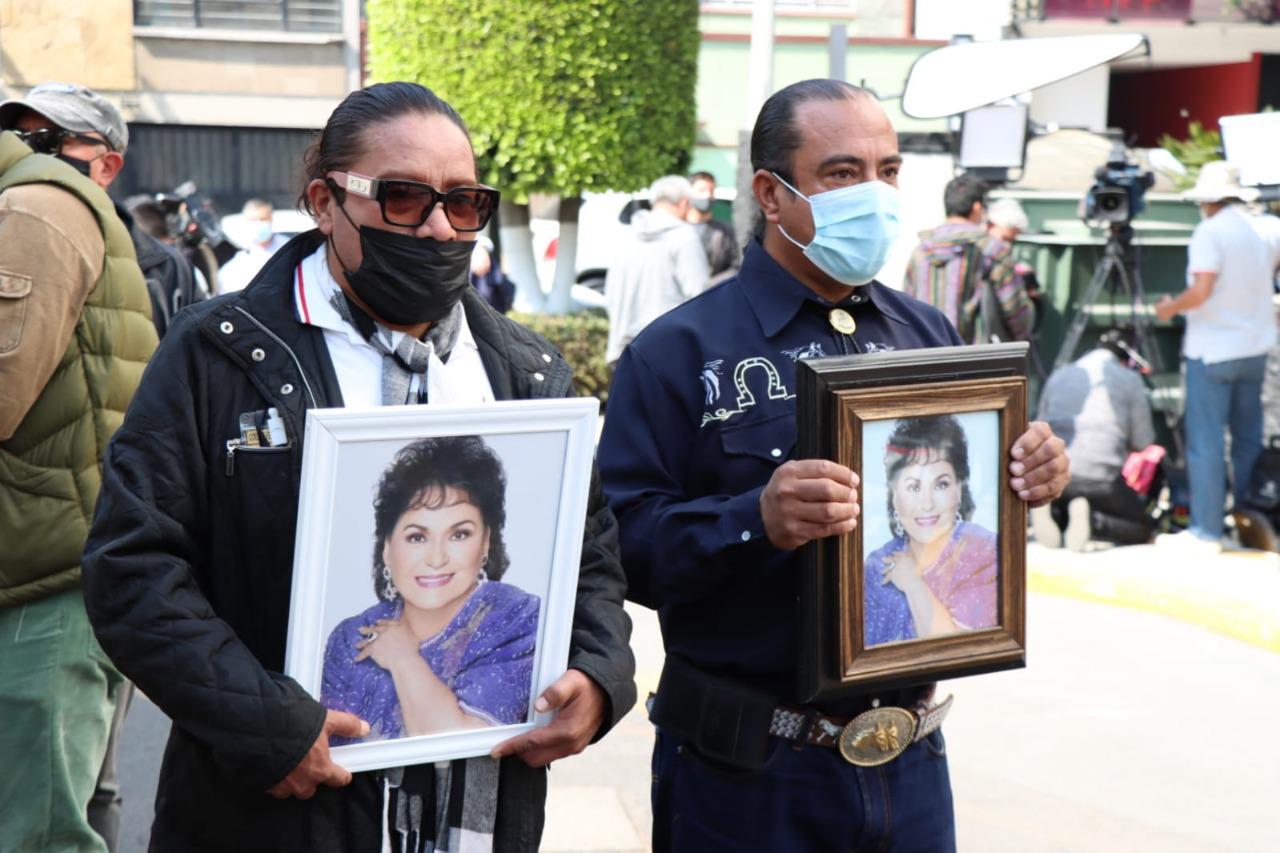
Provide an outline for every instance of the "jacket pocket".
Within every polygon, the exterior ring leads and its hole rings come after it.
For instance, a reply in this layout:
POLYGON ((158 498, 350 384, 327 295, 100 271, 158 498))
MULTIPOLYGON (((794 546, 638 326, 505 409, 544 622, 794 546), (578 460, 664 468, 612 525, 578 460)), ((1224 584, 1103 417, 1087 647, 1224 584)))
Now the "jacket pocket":
POLYGON ((16 348, 22 336, 30 293, 32 288, 32 279, 28 276, 19 274, 0 272, 0 353, 6 353, 16 348))
POLYGON ((66 469, 47 468, 33 465, 0 448, 0 531, 4 531, 4 545, 0 550, 0 587, 13 588, 78 566, 88 534, 88 525, 72 472, 66 469))
POLYGON ((720 442, 725 455, 733 457, 752 457, 778 465, 790 458, 796 439, 795 417, 792 412, 762 420, 734 425, 720 430, 720 442))
POLYGON ((225 472, 228 477, 233 477, 237 475, 237 470, 245 461, 251 466, 250 470, 255 470, 259 460, 263 461, 285 459, 289 459, 289 452, 293 450, 293 442, 275 447, 267 447, 242 444, 238 439, 226 442, 225 458, 226 462, 225 472))

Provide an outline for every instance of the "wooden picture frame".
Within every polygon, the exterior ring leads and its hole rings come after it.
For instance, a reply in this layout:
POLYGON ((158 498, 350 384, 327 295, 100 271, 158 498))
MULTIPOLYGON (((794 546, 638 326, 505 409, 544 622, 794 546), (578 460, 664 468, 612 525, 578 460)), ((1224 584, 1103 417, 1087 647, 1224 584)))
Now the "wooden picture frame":
POLYGON ((814 541, 805 547, 801 580, 798 691, 803 701, 825 700, 1025 665, 1025 590, 1026 506, 1009 485, 1010 449, 1027 427, 1027 343, 1015 343, 880 353, 801 361, 798 366, 798 458, 829 458, 859 473, 862 514, 852 534, 814 541), (916 571, 916 556, 931 562, 916 571))

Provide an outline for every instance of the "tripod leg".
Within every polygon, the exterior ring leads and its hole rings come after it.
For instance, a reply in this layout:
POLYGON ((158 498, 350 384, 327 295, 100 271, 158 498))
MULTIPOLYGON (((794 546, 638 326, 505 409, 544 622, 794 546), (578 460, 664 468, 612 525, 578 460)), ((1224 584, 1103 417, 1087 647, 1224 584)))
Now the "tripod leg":
POLYGON ((1088 306, 1093 304, 1102 288, 1118 266, 1114 257, 1109 250, 1097 267, 1079 303, 1077 311, 1070 324, 1054 363, 1054 369, 1058 369, 1072 361, 1081 336, 1089 321, 1088 306))

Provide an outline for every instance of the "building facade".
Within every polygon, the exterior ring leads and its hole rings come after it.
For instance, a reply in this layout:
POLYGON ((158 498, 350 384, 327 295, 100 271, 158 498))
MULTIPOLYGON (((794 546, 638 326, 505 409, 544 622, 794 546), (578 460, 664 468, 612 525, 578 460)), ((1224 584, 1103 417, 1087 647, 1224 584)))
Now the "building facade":
POLYGON ((237 208, 247 197, 263 196, 278 204, 291 204, 299 188, 301 151, 347 91, 360 85, 361 53, 360 3, 356 0, 113 0, 0 0, 0 96, 16 98, 41 81, 58 80, 88 85, 118 105, 130 125, 131 139, 127 167, 113 188, 114 195, 166 191, 190 179, 225 212, 237 208))

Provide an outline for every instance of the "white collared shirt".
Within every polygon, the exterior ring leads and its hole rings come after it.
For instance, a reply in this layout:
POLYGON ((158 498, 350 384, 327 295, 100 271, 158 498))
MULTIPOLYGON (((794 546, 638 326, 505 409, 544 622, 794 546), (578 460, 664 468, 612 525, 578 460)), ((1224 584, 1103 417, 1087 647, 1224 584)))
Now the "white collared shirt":
MULTIPOLYGON (((361 334, 341 317, 329 300, 342 291, 328 268, 325 245, 303 260, 295 271, 294 291, 295 305, 299 321, 322 329, 346 407, 370 407, 382 405, 382 377, 383 355, 365 340, 361 334)), ((432 351, 426 376, 428 403, 474 403, 491 402, 495 398, 476 344, 463 314, 459 332, 447 364, 432 351)), ((422 376, 414 374, 411 379, 409 398, 416 399, 422 376)), ((387 346, 394 350, 405 333, 392 330, 387 346)))
POLYGON ((1187 283, 1192 285, 1195 273, 1215 273, 1216 277, 1210 297, 1199 306, 1186 312, 1186 327, 1183 340, 1183 352, 1186 357, 1199 359, 1208 364, 1263 355, 1275 345, 1277 336, 1275 313, 1272 301, 1276 263, 1271 248, 1247 218, 1242 205, 1231 204, 1196 225, 1188 247, 1187 283))
POLYGON ((255 243, 250 244, 248 248, 239 251, 217 271, 218 293, 227 293, 241 290, 252 281, 266 264, 274 253, 288 243, 288 238, 280 234, 274 234, 270 242, 265 246, 255 243))

